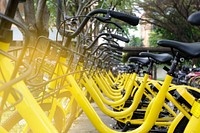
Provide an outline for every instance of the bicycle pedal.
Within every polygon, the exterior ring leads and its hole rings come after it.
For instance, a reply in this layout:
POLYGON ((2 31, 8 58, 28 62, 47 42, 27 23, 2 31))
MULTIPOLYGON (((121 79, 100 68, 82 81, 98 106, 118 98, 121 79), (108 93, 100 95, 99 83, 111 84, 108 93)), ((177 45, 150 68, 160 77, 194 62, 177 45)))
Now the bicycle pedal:
POLYGON ((127 122, 121 131, 121 132, 125 132, 129 130, 131 126, 131 123, 129 122, 127 122))
POLYGON ((121 129, 117 123, 115 123, 112 127, 113 129, 117 130, 121 129))

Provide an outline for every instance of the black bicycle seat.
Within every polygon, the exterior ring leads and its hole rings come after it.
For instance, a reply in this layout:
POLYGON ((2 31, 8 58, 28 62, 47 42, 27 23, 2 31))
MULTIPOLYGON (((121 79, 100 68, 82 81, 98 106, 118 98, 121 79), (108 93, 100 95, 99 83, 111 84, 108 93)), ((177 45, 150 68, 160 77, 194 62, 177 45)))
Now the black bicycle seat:
POLYGON ((141 52, 138 54, 142 57, 149 57, 155 60, 156 62, 161 63, 168 63, 173 59, 172 55, 171 55, 167 53, 158 54, 146 52, 141 52))
POLYGON ((200 11, 199 11, 192 13, 188 18, 188 22, 192 24, 193 25, 200 26, 200 11))
POLYGON ((150 61, 148 58, 144 57, 129 57, 128 62, 132 62, 141 64, 143 66, 148 65, 150 61))
POLYGON ((191 43, 187 43, 181 42, 170 40, 159 40, 157 43, 159 46, 168 47, 175 49, 176 49, 184 54, 185 57, 192 58, 200 57, 200 42, 191 43))

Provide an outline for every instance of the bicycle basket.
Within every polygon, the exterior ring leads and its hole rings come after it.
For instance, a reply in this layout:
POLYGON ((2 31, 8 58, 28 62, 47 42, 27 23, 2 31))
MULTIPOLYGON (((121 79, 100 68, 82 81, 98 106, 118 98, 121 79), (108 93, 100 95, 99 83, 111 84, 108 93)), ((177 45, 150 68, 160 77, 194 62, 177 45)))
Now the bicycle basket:
POLYGON ((66 89, 66 88, 68 84, 65 80, 66 76, 70 74, 71 74, 76 77, 78 81, 81 77, 81 73, 85 71, 87 71, 87 69, 83 69, 83 62, 82 62, 85 58, 83 55, 73 50, 67 48, 63 46, 59 43, 51 40, 45 37, 39 37, 34 46, 29 46, 26 52, 26 56, 23 58, 33 67, 31 73, 27 79, 26 77, 26 82, 30 89, 30 90, 34 96, 37 100, 42 102, 45 99, 56 94, 56 93, 62 89, 66 89))

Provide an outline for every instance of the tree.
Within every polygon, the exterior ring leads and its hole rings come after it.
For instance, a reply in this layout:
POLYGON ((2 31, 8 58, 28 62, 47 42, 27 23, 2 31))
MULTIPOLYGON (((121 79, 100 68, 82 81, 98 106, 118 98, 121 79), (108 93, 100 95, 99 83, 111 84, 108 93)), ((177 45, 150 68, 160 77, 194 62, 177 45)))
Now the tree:
POLYGON ((6 5, 6 0, 1 0, 0 3, 0 12, 3 13, 4 13, 6 5))
POLYGON ((138 37, 135 37, 134 35, 130 37, 130 43, 129 41, 128 46, 132 46, 141 47, 143 46, 143 42, 142 41, 144 40, 138 37))
POLYGON ((198 0, 146 0, 144 1, 140 1, 138 2, 138 6, 144 10, 146 19, 143 19, 143 21, 146 21, 156 26, 159 33, 163 33, 163 37, 169 38, 169 36, 167 35, 173 34, 175 40, 183 41, 187 42, 191 42, 200 40, 200 35, 199 28, 193 26, 187 22, 187 19, 190 14, 200 9, 200 1, 198 0))
MULTIPOLYGON (((19 8, 16 13, 15 18, 17 21, 21 22, 24 26, 28 28, 31 33, 31 39, 35 40, 38 36, 48 36, 49 32, 49 26, 54 26, 56 25, 56 21, 55 21, 57 16, 56 13, 56 9, 58 8, 57 1, 60 1, 58 0, 26 0, 26 2, 19 4, 19 8)), ((62 17, 73 16, 80 16, 78 19, 78 24, 80 23, 83 18, 83 16, 93 9, 95 8, 114 9, 118 11, 129 12, 130 15, 132 12, 132 7, 130 3, 134 0, 130 0, 126 1, 118 0, 113 1, 109 0, 108 1, 104 0, 60 0, 64 6, 62 12, 62 17)), ((94 23, 95 19, 91 21, 90 21, 85 29, 87 29, 87 31, 83 31, 89 33, 92 37, 93 33, 99 33, 99 24, 95 22, 94 23), (92 27, 91 24, 96 24, 96 25, 92 27)), ((5 4, 6 0, 1 0, 1 5, 5 4)), ((3 12, 3 8, 0 7, 0 11, 1 9, 3 12)), ((127 28, 125 28, 125 31, 128 31, 127 28)))
POLYGON ((149 41, 150 47, 157 47, 157 41, 162 39, 163 35, 162 37, 162 34, 157 33, 159 32, 153 31, 149 34, 149 41))
POLYGON ((31 34, 31 39, 34 40, 39 36, 43 35, 44 36, 48 36, 49 31, 48 30, 49 25, 48 25, 50 14, 49 10, 46 4, 47 1, 45 0, 36 0, 38 1, 30 0, 26 0, 26 2, 22 3, 19 4, 19 8, 18 8, 16 13, 15 15, 15 19, 20 22, 26 27, 28 28, 31 34))
MULTIPOLYGON (((57 0, 25 0, 27 1, 19 5, 20 8, 19 8, 16 13, 15 18, 18 21, 28 28, 31 33, 31 38, 34 39, 41 35, 44 36, 48 36, 49 32, 49 26, 55 26, 56 14, 56 9, 58 8, 57 4, 57 0)), ((90 7, 97 1, 89 0, 67 0, 65 1, 61 0, 62 4, 63 2, 67 8, 61 13, 65 14, 62 16, 71 15, 81 15, 88 12, 90 7)), ((7 0, 1 0, 1 4, 2 3, 7 0)))

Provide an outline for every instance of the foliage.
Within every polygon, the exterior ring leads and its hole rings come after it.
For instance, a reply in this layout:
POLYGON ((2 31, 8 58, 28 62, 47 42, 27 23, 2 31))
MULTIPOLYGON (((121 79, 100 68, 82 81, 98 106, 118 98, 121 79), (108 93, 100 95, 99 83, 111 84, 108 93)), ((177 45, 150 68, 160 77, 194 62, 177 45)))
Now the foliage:
POLYGON ((57 6, 55 0, 48 0, 47 3, 46 3, 50 13, 50 18, 48 23, 50 27, 56 26, 55 25, 56 19, 56 10, 57 6))
POLYGON ((161 39, 162 37, 162 35, 157 33, 154 31, 152 31, 149 35, 149 41, 150 47, 157 47, 157 41, 161 39))
POLYGON ((174 34, 173 34, 162 28, 158 27, 157 27, 153 29, 149 35, 149 41, 150 47, 157 47, 157 41, 162 39, 166 39, 175 40, 175 38, 174 34))
POLYGON ((159 27, 159 33, 162 33, 163 35, 167 35, 166 38, 172 38, 176 40, 188 42, 191 42, 200 40, 199 31, 198 33, 199 28, 195 27, 194 27, 187 22, 187 17, 195 11, 196 11, 200 9, 200 4, 199 0, 147 0, 143 1, 139 1, 137 5, 145 11, 145 13, 143 16, 143 21, 150 23, 159 27))
POLYGON ((99 0, 66 0, 63 2, 65 6, 64 9, 64 11, 65 15, 72 16, 84 15, 88 13, 91 9, 95 8, 95 4, 97 4, 99 0))
POLYGON ((138 37, 135 37, 134 34, 131 38, 130 36, 130 43, 129 41, 128 46, 132 46, 141 47, 143 46, 143 39, 142 39, 138 37))
POLYGON ((123 63, 127 62, 128 58, 128 53, 124 52, 123 51, 122 57, 122 61, 123 63))
POLYGON ((124 12, 130 14, 135 15, 134 13, 136 9, 136 2, 140 0, 103 0, 99 2, 99 4, 98 8, 109 9, 113 10, 114 8, 114 10, 124 12))

